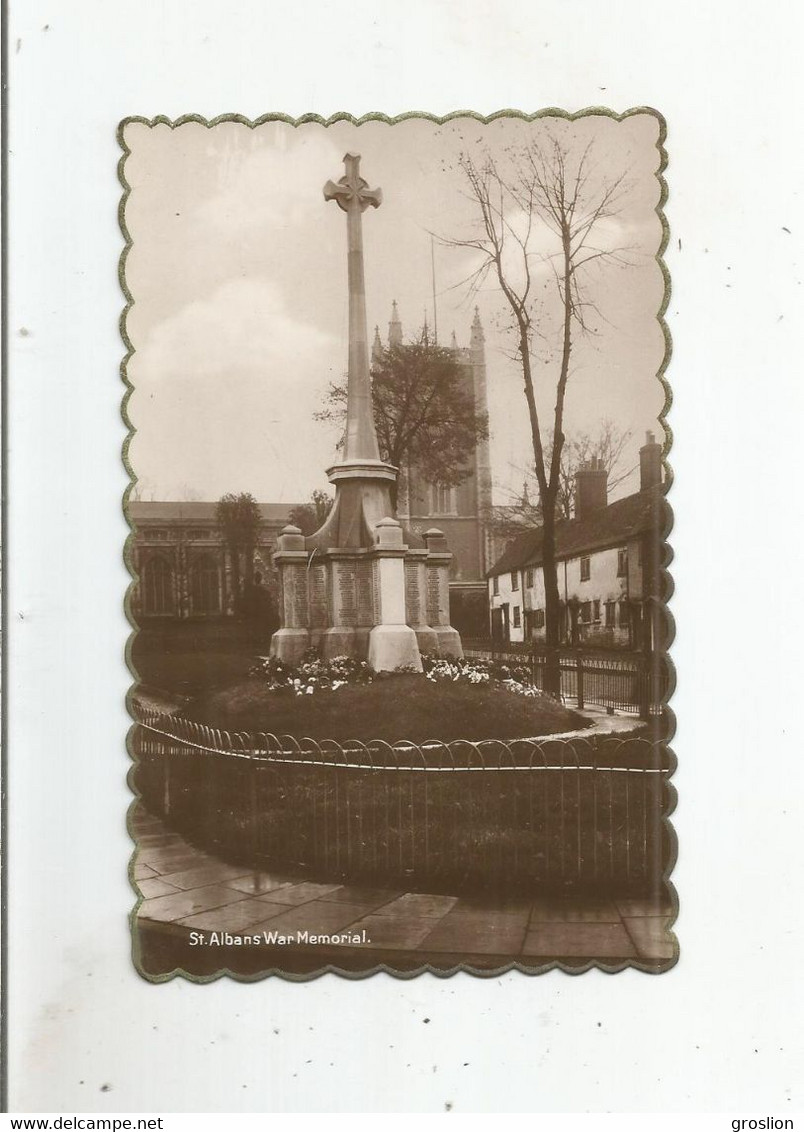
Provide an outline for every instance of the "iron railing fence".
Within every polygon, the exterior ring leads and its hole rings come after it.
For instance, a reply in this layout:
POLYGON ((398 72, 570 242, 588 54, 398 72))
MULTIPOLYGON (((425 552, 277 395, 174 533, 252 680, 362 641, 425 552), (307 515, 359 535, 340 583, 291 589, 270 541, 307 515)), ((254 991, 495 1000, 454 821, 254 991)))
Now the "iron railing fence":
POLYGON ((418 745, 300 740, 266 734, 230 733, 170 716, 144 715, 134 729, 133 746, 137 760, 136 785, 148 807, 197 844, 250 867, 291 866, 310 870, 319 879, 358 880, 435 891, 475 892, 485 890, 652 892, 657 890, 671 853, 671 833, 665 819, 672 806, 672 755, 661 743, 640 738, 605 737, 519 741, 450 742, 418 745))
POLYGON ((541 689, 550 686, 550 670, 558 669, 562 702, 574 702, 582 710, 586 703, 637 714, 644 718, 660 715, 672 689, 670 668, 663 656, 599 650, 560 648, 554 651, 528 643, 500 642, 490 639, 463 639, 464 656, 470 659, 494 660, 516 669, 529 681, 541 689))

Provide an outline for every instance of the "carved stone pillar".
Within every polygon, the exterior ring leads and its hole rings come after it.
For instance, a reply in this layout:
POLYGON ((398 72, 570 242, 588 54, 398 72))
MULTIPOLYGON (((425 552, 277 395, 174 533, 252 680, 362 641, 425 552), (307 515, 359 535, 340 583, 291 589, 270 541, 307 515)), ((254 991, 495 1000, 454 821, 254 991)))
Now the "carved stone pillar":
POLYGON ((416 635, 420 652, 435 656, 439 655, 439 643, 437 635, 427 622, 427 561, 428 553, 426 549, 412 549, 407 552, 404 563, 405 579, 405 596, 407 611, 407 622, 416 635))
POLYGON ((305 547, 305 540, 299 528, 288 524, 282 531, 277 541, 277 550, 273 557, 279 572, 280 582, 280 595, 279 608, 281 627, 272 637, 270 654, 288 665, 298 665, 309 644, 307 585, 307 565, 308 557, 305 547))
POLYGON ((427 576, 427 621, 437 637, 440 657, 459 658, 464 655, 459 634, 449 623, 449 569, 452 557, 447 547, 446 539, 442 531, 436 528, 432 528, 423 535, 427 548, 426 570, 427 576))
POLYGON ((394 518, 384 518, 377 524, 375 546, 372 554, 375 574, 375 627, 370 631, 368 661, 374 671, 392 671, 401 667, 409 667, 421 672, 422 665, 416 634, 407 623, 406 612, 405 559, 407 549, 403 544, 402 526, 394 518))

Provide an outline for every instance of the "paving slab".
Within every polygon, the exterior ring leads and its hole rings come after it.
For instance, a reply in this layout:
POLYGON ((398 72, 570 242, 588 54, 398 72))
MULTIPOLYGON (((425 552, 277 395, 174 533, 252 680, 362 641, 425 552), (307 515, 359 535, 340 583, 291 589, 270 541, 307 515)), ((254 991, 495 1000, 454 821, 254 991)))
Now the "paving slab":
POLYGON ((628 917, 623 920, 626 930, 633 941, 640 957, 647 959, 668 959, 673 957, 674 947, 673 938, 668 929, 669 917, 628 917))
POLYGON ((359 886, 342 886, 322 896, 321 900, 328 903, 358 903, 371 905, 376 909, 398 898, 402 894, 399 889, 363 888, 359 886))
MULTIPOLYGON (((254 898, 248 898, 231 905, 213 909, 182 918, 179 923, 183 926, 197 930, 224 931, 238 933, 251 928, 259 922, 266 920, 266 908, 265 903, 254 898)), ((284 909, 277 905, 277 915, 284 909)))
POLYGON ((419 946, 422 951, 441 951, 461 953, 483 953, 505 955, 517 955, 522 947, 526 936, 527 915, 486 914, 483 918, 452 912, 442 919, 424 939, 419 946))
MULTIPOLYGON (((274 930, 288 935, 298 931, 307 931, 313 934, 327 934, 340 931, 364 917, 371 910, 364 905, 326 903, 321 900, 297 906, 269 920, 269 930, 274 930)), ((264 909, 266 903, 260 901, 264 909)))
POLYGON ((377 909, 376 915, 386 917, 392 917, 440 919, 450 911, 457 902, 457 897, 451 896, 416 893, 406 893, 377 909))
POLYGON ((359 932, 365 929, 370 942, 366 946, 372 949, 391 950, 409 950, 418 948, 422 941, 433 928, 434 924, 432 917, 412 917, 404 919, 372 914, 349 925, 350 931, 359 932))
POLYGON ((158 876, 155 870, 144 862, 139 860, 135 864, 133 870, 133 878, 138 881, 144 879, 154 878, 158 876))
POLYGON ((284 885, 279 889, 265 893, 258 898, 264 901, 281 903, 291 905, 300 905, 318 899, 340 887, 338 884, 321 884, 313 882, 303 882, 295 884, 284 885))
POLYGON ((148 900, 156 897, 173 894, 179 891, 176 887, 156 877, 151 878, 137 879, 137 885, 144 899, 148 900))
POLYGON ((281 874, 261 872, 253 872, 225 881, 227 885, 249 895, 262 895, 269 892, 298 883, 281 874))
POLYGON ((531 956, 543 958, 569 957, 591 959, 623 959, 637 957, 636 950, 622 923, 547 922, 535 924, 531 920, 531 927, 527 934, 521 953, 523 957, 531 956))
POLYGON ((543 922, 566 923, 619 923, 621 919, 620 913, 613 901, 579 897, 559 897, 552 899, 538 899, 533 901, 531 916, 531 925, 543 922))
POLYGON ((242 866, 232 866, 219 862, 185 870, 162 874, 160 879, 172 885, 177 889, 188 890, 212 884, 220 884, 244 876, 244 870, 242 866))
POLYGON ((172 922, 194 914, 236 903, 245 898, 243 894, 222 885, 213 885, 186 891, 180 891, 170 895, 164 895, 144 902, 140 907, 139 916, 144 919, 172 922))

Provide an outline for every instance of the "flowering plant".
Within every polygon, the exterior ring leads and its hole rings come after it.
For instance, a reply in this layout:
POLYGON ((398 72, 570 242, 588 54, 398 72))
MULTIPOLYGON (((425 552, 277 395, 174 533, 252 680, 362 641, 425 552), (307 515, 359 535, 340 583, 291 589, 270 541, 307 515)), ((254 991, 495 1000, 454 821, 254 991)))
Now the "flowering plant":
POLYGON ((268 688, 272 691, 292 693, 297 695, 312 694, 318 691, 336 691, 345 685, 371 684, 374 674, 366 662, 355 660, 346 656, 337 656, 328 661, 321 658, 315 649, 307 649, 298 667, 290 666, 273 657, 261 657, 249 672, 250 676, 266 677, 268 688))
MULTIPOLYGON (((338 656, 329 660, 322 659, 315 649, 308 649, 298 666, 290 666, 273 657, 261 657, 250 671, 250 675, 265 678, 269 690, 285 694, 306 695, 328 691, 333 692, 345 686, 370 685, 377 677, 367 663, 344 656, 338 656)), ((541 694, 532 681, 526 665, 511 666, 494 661, 438 658, 422 654, 422 668, 425 678, 432 683, 461 683, 473 685, 497 686, 522 695, 535 696, 541 694)), ((418 671, 408 667, 398 669, 400 674, 418 671)))

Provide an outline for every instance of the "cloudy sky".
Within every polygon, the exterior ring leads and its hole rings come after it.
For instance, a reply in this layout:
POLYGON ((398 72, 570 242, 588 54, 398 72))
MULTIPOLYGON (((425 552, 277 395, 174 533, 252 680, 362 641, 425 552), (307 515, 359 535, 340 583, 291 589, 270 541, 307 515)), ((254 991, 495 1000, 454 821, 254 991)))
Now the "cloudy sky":
MULTIPOLYGON (((312 418, 330 381, 342 377, 347 357, 346 225, 344 213, 323 199, 322 184, 343 174, 342 156, 348 150, 362 154, 361 172, 371 186, 383 188, 384 204, 363 216, 368 322, 386 335, 392 299, 397 299, 405 333, 413 334, 433 315, 430 232, 445 237, 472 236, 477 220, 457 157, 487 150, 504 164, 521 145, 555 135, 575 154, 591 143, 592 179, 626 178, 619 214, 597 234, 597 246, 627 248, 628 266, 592 267, 586 284, 597 307, 592 334, 577 339, 567 397, 567 431, 593 431, 603 416, 634 433, 626 461, 633 466, 646 429, 656 430, 664 396, 656 375, 665 347, 656 317, 664 287, 654 256, 659 246, 657 122, 643 114, 619 123, 598 116, 577 122, 500 120, 487 126, 462 118, 440 126, 422 120, 330 126, 269 123, 252 130, 239 124, 126 127, 128 199, 125 218, 133 241, 125 272, 134 303, 126 324, 135 352, 127 370, 135 391, 128 408, 136 431, 129 455, 146 499, 217 498, 226 491, 249 491, 263 502, 297 502, 327 484, 324 469, 332 463, 338 435, 312 418)), ((520 371, 510 357, 512 343, 505 305, 491 278, 474 298, 460 284, 475 265, 474 253, 435 244, 438 338, 446 345, 452 330, 465 345, 476 302, 486 331, 492 466, 496 502, 505 503, 519 485, 529 454, 529 432, 520 371)), ((547 263, 535 260, 543 335, 537 343, 543 404, 552 409, 557 361, 552 273, 547 263)), ((618 493, 635 489, 634 477, 618 493)))

